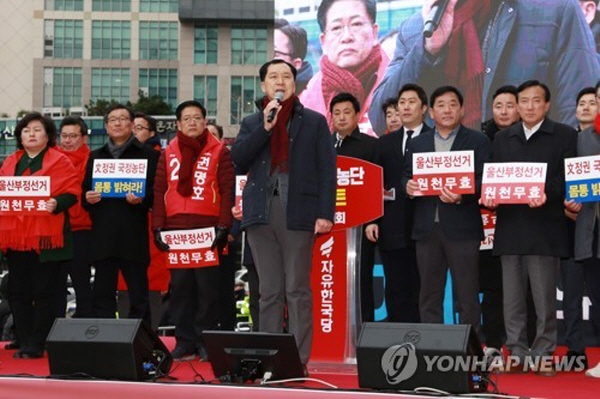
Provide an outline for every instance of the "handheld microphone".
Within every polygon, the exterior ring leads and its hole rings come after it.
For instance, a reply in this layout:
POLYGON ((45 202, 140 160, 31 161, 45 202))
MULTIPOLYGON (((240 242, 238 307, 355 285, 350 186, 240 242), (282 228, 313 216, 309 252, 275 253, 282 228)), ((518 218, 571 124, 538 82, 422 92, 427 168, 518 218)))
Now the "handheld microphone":
MULTIPOLYGON (((277 113, 278 108, 272 108, 269 113, 267 118, 267 122, 270 123, 273 121, 277 113)), ((284 92, 282 91, 276 91, 275 96, 275 98, 279 104, 282 102, 284 96, 284 92)))
POLYGON ((449 0, 439 0, 431 9, 424 22, 423 34, 425 38, 430 38, 433 34, 433 33, 437 28, 448 5, 449 0))

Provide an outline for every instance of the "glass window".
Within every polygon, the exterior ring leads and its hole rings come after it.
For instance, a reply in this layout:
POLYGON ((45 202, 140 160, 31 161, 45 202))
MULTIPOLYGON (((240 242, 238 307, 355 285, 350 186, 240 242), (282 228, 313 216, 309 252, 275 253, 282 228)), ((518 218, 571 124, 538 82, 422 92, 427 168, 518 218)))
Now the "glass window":
POLYGON ((140 0, 140 12, 165 12, 178 13, 178 5, 179 4, 178 0, 140 0))
POLYGON ((217 97, 218 93, 217 84, 217 76, 194 76, 194 99, 204 105, 207 110, 207 116, 216 119, 217 113, 217 97))
POLYGON ((130 70, 122 68, 92 68, 91 91, 91 99, 95 101, 102 99, 109 101, 113 99, 120 103, 125 103, 130 100, 130 70))
POLYGON ((131 11, 131 0, 93 0, 92 5, 92 11, 120 12, 127 12, 131 11))
POLYGON ((50 57, 68 59, 81 59, 83 56, 83 21, 79 20, 45 20, 44 47, 44 57, 50 57))
POLYGON ((128 21, 92 21, 92 59, 130 59, 131 23, 128 21))
POLYGON ((194 33, 194 63, 199 64, 216 64, 218 56, 218 29, 217 25, 196 25, 194 33))
POLYGON ((158 95, 175 108, 177 101, 178 75, 177 69, 139 69, 139 89, 148 94, 149 98, 155 95, 158 95))
POLYGON ((83 11, 84 0, 45 0, 45 10, 68 11, 83 11))
POLYGON ((82 68, 59 67, 53 68, 44 68, 44 107, 56 107, 69 108, 74 106, 78 107, 82 107, 82 68))
POLYGON ((231 29, 231 64, 251 64, 260 65, 267 61, 267 26, 233 26, 231 29))
POLYGON ((139 58, 142 60, 178 60, 178 22, 158 22, 140 21, 140 31, 139 35, 140 39, 140 51, 139 58))
POLYGON ((244 117, 255 112, 255 99, 262 95, 259 77, 239 76, 231 76, 231 101, 230 108, 231 112, 230 117, 230 124, 235 125, 240 124, 244 117))

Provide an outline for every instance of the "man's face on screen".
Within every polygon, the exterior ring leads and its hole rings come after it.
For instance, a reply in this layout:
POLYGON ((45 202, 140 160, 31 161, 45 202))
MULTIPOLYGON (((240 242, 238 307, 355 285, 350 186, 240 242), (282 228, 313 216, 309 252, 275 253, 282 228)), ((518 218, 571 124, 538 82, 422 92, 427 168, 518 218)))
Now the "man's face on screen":
POLYGON ((326 30, 319 35, 324 56, 328 57, 329 61, 341 68, 350 68, 355 67, 365 62, 377 41, 378 33, 378 25, 373 23, 368 16, 363 0, 341 0, 332 4, 326 15, 326 30))

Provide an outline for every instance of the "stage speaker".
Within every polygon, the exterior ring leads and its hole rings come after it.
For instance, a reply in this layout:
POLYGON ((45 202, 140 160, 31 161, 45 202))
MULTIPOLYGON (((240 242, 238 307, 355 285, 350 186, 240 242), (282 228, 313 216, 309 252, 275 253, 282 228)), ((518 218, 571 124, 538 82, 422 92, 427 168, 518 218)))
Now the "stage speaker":
POLYGON ((140 319, 75 319, 57 318, 54 323, 47 340, 47 346, 50 374, 56 376, 88 375, 95 378, 138 381, 151 379, 168 374, 172 363, 172 358, 169 351, 156 334, 147 324, 140 319))
POLYGON ((364 323, 357 346, 357 359, 359 387, 392 390, 413 390, 419 387, 430 387, 453 393, 485 392, 487 388, 485 359, 478 339, 471 325, 416 324, 404 323, 364 323))

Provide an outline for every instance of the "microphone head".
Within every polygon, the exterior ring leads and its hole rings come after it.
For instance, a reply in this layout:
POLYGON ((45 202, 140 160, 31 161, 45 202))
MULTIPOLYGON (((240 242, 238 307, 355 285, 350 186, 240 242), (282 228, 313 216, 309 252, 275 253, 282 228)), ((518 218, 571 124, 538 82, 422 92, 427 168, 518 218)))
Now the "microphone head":
POLYGON ((281 102, 283 100, 284 96, 284 92, 282 91, 276 91, 275 95, 275 99, 279 102, 281 102))

